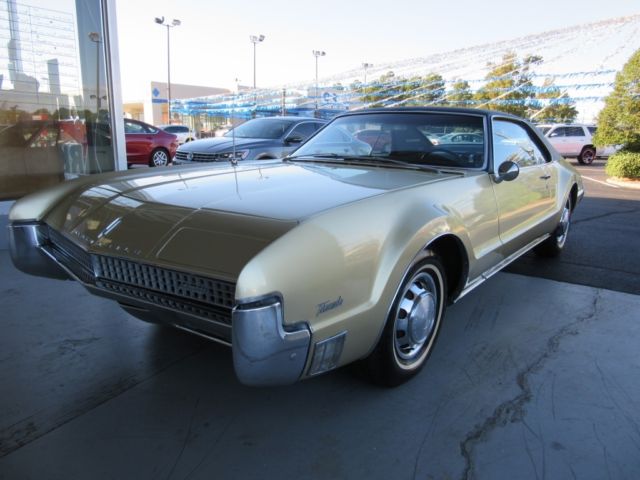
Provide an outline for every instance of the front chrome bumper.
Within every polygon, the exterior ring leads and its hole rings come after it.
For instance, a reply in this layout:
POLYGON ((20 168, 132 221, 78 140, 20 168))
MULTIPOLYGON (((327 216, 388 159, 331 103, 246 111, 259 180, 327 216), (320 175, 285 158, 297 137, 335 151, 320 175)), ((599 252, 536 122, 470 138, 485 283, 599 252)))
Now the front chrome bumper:
MULTIPOLYGON (((125 311, 142 320, 170 325, 227 345, 231 345, 237 377, 243 384, 259 386, 292 384, 301 378, 308 356, 311 334, 307 324, 298 324, 293 327, 284 327, 281 300, 272 296, 262 300, 237 305, 231 310, 233 299, 232 291, 227 309, 231 316, 225 319, 219 305, 207 303, 211 298, 220 296, 215 294, 205 302, 197 302, 173 291, 158 291, 129 277, 115 276, 109 270, 120 271, 132 270, 119 264, 128 260, 92 254, 67 239, 62 243, 61 233, 50 230, 46 224, 34 222, 22 222, 9 224, 9 244, 12 261, 19 270, 32 275, 61 279, 75 279, 92 293, 117 301, 125 311), (106 268, 105 263, 116 262, 112 269, 106 268)), ((162 269, 140 265, 138 269, 148 276, 144 268, 162 269)), ((170 281, 165 277, 161 283, 166 284, 170 281)))
POLYGON ((232 318, 232 347, 235 372, 241 382, 246 385, 259 386, 292 384, 301 378, 309 351, 311 334, 308 326, 302 323, 286 329, 283 322, 282 303, 275 297, 261 301, 238 305, 234 308, 232 318))
POLYGON ((32 275, 61 279, 71 279, 64 269, 52 260, 44 251, 41 247, 45 244, 47 240, 44 224, 32 222, 34 223, 17 223, 8 225, 9 248, 12 261, 19 270, 32 275))

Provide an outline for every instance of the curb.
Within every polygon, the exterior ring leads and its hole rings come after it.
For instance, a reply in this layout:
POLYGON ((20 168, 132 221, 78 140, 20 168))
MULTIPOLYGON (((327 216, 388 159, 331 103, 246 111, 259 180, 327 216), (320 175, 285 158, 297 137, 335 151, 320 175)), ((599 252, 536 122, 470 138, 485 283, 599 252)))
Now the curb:
POLYGON ((625 188, 636 189, 640 189, 640 180, 626 180, 613 177, 615 178, 606 178, 606 182, 610 184, 625 188))

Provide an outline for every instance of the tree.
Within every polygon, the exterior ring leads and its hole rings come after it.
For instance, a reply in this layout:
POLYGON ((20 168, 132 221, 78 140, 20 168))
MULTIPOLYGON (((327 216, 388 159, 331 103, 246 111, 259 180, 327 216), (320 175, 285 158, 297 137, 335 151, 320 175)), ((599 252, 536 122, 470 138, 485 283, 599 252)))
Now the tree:
POLYGON ((531 67, 542 62, 542 57, 533 55, 527 56, 520 61, 514 52, 509 52, 504 55, 500 64, 489 63, 488 65, 491 69, 485 78, 488 82, 476 92, 475 97, 478 107, 498 110, 525 117, 531 110, 535 111, 539 106, 535 99, 535 94, 530 74, 531 67))
POLYGON ((594 142, 597 146, 612 145, 623 145, 625 150, 640 154, 640 48, 630 58, 623 68, 616 76, 613 91, 605 100, 605 105, 598 117, 598 129, 594 138, 594 142))
POLYGON ((537 97, 541 102, 541 107, 532 117, 537 121, 551 123, 571 123, 575 121, 578 113, 575 104, 567 94, 562 92, 554 83, 552 79, 546 79, 537 97))
POLYGON ((424 92, 425 92, 422 96, 423 104, 434 105, 443 104, 446 90, 445 87, 445 83, 443 77, 439 74, 435 73, 431 73, 423 78, 424 92))
POLYGON ((473 94, 471 91, 468 81, 464 80, 458 80, 453 83, 452 88, 446 96, 445 101, 455 107, 469 107, 473 102, 473 94))

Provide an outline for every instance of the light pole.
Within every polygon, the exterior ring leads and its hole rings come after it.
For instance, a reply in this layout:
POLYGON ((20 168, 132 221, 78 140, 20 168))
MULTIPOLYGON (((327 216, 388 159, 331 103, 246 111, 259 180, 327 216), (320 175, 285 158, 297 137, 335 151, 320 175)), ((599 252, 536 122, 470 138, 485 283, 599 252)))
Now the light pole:
POLYGON ((264 41, 265 37, 265 36, 261 34, 259 35, 250 35, 250 40, 253 44, 253 88, 255 91, 256 87, 256 45, 264 41))
POLYGON ((313 50, 312 52, 315 58, 315 109, 317 112, 318 108, 318 58, 326 55, 326 52, 318 50, 313 50))
POLYGON ((171 91, 170 68, 170 28, 175 27, 181 25, 181 21, 177 19, 173 19, 170 23, 165 23, 165 16, 161 17, 155 17, 155 22, 160 25, 167 27, 167 94, 168 116, 168 124, 171 124, 171 91))
POLYGON ((367 69, 374 66, 373 65, 373 64, 364 62, 366 63, 362 63, 362 66, 364 70, 364 84, 366 88, 367 80, 367 69))
POLYGON ((101 106, 100 91, 100 45, 101 41, 99 33, 95 32, 90 32, 88 35, 89 39, 96 44, 96 89, 97 109, 97 113, 96 120, 98 117, 101 106))

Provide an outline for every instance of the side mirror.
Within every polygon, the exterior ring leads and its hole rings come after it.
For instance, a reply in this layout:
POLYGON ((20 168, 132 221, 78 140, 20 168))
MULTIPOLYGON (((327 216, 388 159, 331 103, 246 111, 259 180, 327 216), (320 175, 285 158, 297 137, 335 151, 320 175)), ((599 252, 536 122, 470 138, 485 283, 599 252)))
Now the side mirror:
POLYGON ((508 160, 500 164, 496 173, 494 173, 494 180, 497 184, 503 181, 511 181, 517 178, 519 174, 519 166, 513 161, 508 160))
POLYGON ((285 139, 285 143, 290 144, 295 144, 300 143, 304 140, 301 136, 297 135, 293 135, 286 138, 285 139))

